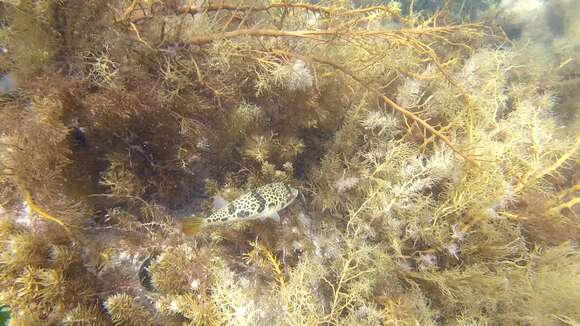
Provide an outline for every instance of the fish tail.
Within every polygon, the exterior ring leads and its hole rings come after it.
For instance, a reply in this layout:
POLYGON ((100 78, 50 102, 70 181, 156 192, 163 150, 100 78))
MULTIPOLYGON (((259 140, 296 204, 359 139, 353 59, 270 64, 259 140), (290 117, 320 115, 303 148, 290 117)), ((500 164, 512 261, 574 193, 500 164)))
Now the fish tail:
POLYGON ((181 228, 183 233, 188 236, 191 236, 199 232, 203 223, 203 219, 198 217, 190 217, 182 219, 181 228))

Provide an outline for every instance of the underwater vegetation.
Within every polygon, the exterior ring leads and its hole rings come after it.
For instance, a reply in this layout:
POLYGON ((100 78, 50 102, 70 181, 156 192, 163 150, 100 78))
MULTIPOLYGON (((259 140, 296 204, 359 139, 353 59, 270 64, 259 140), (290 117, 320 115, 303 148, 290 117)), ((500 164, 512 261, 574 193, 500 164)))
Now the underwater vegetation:
POLYGON ((580 323, 579 119, 580 83, 580 8, 574 0, 433 1, 371 2, 330 1, 48 0, 0 0, 0 262, 0 305, 11 309, 10 325, 574 325, 580 323), (239 218, 207 224, 191 236, 181 230, 188 220, 228 214, 239 218), (271 219, 243 219, 247 215, 256 216, 272 200, 271 219), (268 195, 272 183, 280 195, 268 195), (219 215, 212 206, 227 205, 219 215))

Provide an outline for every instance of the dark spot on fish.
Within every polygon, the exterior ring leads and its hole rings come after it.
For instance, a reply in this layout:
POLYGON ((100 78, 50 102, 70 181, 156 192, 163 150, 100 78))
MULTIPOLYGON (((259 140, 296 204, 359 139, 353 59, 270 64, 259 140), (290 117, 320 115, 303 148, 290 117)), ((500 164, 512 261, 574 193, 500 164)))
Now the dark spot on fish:
POLYGON ((236 208, 234 204, 230 204, 228 207, 228 212, 231 216, 232 215, 235 213, 236 208))
POLYGON ((248 216, 249 216, 249 212, 244 210, 243 210, 239 212, 238 211, 237 216, 240 218, 244 218, 248 216))
POLYGON ((266 201, 257 191, 253 191, 252 194, 252 195, 256 200, 257 201, 259 206, 257 210, 259 213, 265 210, 266 201))
POLYGON ((220 220, 223 222, 224 222, 228 220, 228 219, 229 218, 225 217, 220 220))
POLYGON ((288 185, 285 183, 283 183, 283 185, 285 188, 287 192, 291 194, 292 192, 288 185))
POLYGON ((268 204, 268 207, 271 209, 275 207, 277 205, 273 202, 272 202, 268 204))

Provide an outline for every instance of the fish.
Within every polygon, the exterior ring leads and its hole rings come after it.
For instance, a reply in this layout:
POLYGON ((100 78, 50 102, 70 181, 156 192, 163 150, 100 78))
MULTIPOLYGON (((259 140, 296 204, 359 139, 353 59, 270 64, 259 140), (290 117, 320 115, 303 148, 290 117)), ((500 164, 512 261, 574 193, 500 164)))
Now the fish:
POLYGON ((225 202, 221 197, 214 197, 214 205, 217 209, 205 219, 200 217, 188 217, 183 219, 181 227, 184 234, 190 236, 198 232, 203 226, 210 225, 217 225, 240 220, 253 220, 271 218, 277 221, 280 220, 279 212, 291 204, 296 198, 299 192, 295 189, 282 182, 271 183, 250 191, 246 193, 230 203, 225 202))

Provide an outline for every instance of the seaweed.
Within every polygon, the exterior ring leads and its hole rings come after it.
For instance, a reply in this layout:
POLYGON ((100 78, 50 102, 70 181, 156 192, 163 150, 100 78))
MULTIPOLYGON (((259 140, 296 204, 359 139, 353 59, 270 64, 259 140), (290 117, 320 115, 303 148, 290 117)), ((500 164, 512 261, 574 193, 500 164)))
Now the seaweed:
POLYGON ((86 324, 91 325, 379 325, 383 324, 460 325, 499 324, 554 325, 579 323, 578 234, 578 70, 576 9, 570 0, 551 0, 523 8, 511 1, 406 1, 378 4, 365 2, 178 1, 22 0, 0 2, 0 73, 14 79, 9 91, 0 94, 0 304, 11 309, 10 325, 86 324), (193 237, 182 234, 179 227, 184 217, 210 215, 214 195, 233 200, 259 186, 280 180, 302 192, 293 204, 280 213, 282 220, 243 221, 205 228, 193 237))

